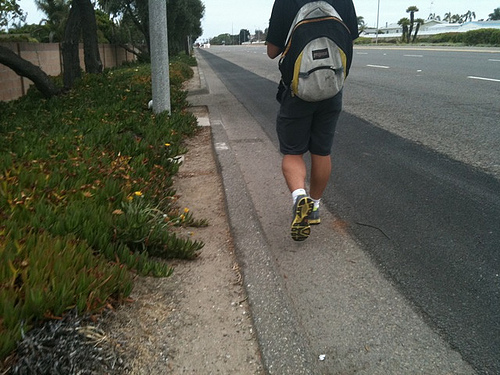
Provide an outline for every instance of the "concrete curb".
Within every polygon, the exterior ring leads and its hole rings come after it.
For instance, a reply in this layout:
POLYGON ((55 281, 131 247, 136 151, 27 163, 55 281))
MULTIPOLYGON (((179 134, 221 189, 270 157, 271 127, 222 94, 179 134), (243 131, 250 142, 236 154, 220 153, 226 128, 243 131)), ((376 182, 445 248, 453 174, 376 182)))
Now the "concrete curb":
POLYGON ((295 315, 283 290, 280 278, 276 273, 270 254, 268 245, 250 197, 233 154, 227 142, 227 137, 222 125, 212 125, 212 135, 224 187, 229 221, 235 245, 237 258, 240 264, 244 282, 244 287, 247 293, 264 365, 269 374, 312 374, 312 363, 308 358, 307 348, 301 335, 296 329, 297 325, 295 315))

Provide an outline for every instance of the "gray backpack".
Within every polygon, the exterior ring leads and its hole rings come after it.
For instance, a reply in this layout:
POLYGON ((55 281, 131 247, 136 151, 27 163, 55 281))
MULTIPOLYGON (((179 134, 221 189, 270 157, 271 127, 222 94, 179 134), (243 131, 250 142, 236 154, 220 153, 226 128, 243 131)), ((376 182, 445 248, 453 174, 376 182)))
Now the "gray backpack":
POLYGON ((298 11, 289 31, 285 48, 280 59, 279 66, 282 76, 282 81, 286 87, 290 88, 291 94, 300 98, 305 101, 316 102, 331 98, 341 91, 350 68, 352 60, 352 38, 349 30, 338 13, 332 5, 325 1, 306 2, 298 11))

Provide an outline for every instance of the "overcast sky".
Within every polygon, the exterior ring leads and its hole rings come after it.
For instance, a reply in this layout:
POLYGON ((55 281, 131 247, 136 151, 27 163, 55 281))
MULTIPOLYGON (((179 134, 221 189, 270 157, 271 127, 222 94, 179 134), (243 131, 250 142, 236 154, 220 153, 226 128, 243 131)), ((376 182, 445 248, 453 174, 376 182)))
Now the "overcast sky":
MULTIPOLYGON (((400 19, 407 16, 406 9, 410 6, 417 6, 419 10, 415 17, 426 19, 432 12, 443 18, 444 14, 449 12, 462 15, 469 11, 475 12, 477 20, 482 19, 487 19, 489 14, 496 8, 500 7, 500 0, 366 0, 354 0, 355 5, 358 16, 362 16, 368 26, 376 26, 377 20, 377 8, 380 1, 379 25, 384 27, 386 23, 395 23, 400 19)), ((202 0, 205 5, 205 16, 202 22, 203 34, 202 38, 207 39, 224 33, 237 34, 242 29, 248 29, 253 34, 256 29, 266 30, 269 18, 274 1, 270 0, 202 0)), ((19 0, 20 5, 28 14, 27 23, 38 23, 42 16, 37 10, 33 0, 19 0)))

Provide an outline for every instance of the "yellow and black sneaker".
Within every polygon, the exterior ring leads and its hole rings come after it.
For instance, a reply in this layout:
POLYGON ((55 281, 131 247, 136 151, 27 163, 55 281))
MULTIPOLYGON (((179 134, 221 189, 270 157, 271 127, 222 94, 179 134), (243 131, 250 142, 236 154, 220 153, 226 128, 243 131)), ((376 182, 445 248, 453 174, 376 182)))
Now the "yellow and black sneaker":
POLYGON ((301 195, 297 197, 297 198, 293 208, 293 219, 291 225, 291 235, 293 240, 298 241, 302 241, 308 238, 310 234, 309 216, 313 209, 314 204, 311 198, 305 195, 301 195))
POLYGON ((317 225, 321 223, 319 211, 319 207, 316 207, 315 209, 314 207, 308 219, 310 225, 317 225))

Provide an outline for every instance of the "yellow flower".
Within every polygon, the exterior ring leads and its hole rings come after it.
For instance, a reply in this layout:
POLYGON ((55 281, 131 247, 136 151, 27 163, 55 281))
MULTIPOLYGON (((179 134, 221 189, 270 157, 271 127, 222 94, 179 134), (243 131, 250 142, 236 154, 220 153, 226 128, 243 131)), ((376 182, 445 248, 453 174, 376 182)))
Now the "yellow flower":
POLYGON ((166 147, 170 147, 172 145, 169 143, 165 143, 165 144, 166 147))
POLYGON ((188 214, 187 213, 189 212, 189 208, 184 208, 184 213, 188 214))
POLYGON ((135 191, 134 194, 135 196, 142 197, 143 195, 144 194, 140 191, 135 191))

